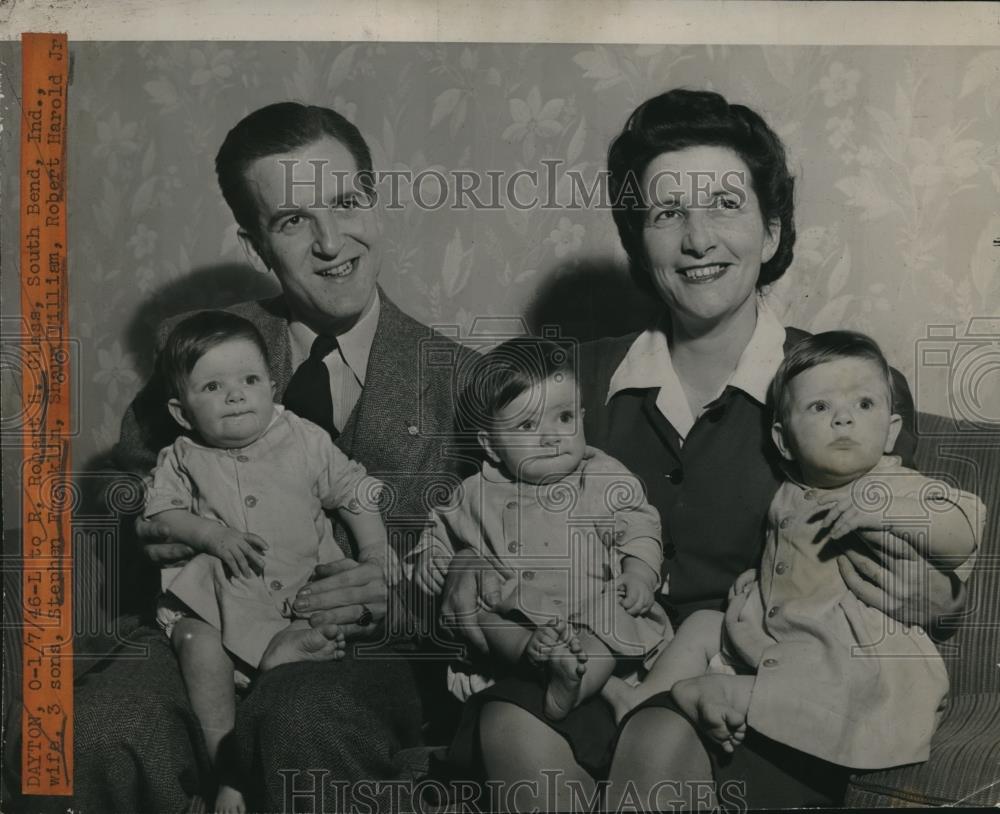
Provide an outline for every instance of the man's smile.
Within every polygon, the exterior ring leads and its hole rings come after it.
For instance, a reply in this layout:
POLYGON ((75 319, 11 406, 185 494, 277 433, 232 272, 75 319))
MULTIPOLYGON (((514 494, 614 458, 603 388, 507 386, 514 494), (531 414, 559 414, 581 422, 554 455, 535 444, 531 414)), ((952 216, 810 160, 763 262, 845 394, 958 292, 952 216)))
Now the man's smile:
POLYGON ((318 276, 325 278, 340 279, 350 276, 356 269, 360 258, 356 257, 352 259, 329 268, 320 270, 316 272, 318 276))

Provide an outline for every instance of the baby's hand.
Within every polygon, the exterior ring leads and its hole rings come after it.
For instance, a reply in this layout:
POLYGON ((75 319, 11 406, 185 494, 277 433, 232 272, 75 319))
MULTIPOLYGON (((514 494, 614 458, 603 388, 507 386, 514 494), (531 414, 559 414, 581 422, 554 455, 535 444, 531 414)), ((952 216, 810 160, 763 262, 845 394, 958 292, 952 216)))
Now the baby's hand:
POLYGON ((647 612, 652 606, 654 599, 654 592, 650 585, 648 580, 639 574, 626 571, 619 578, 618 592, 620 604, 631 616, 639 616, 647 612))
POLYGON ((439 545, 432 545, 421 552, 418 557, 414 572, 414 579, 418 587, 427 594, 436 596, 440 594, 445 582, 450 558, 439 545))
POLYGON ((263 554, 269 545, 261 538, 254 534, 220 526, 218 531, 213 531, 204 541, 205 551, 221 560, 230 574, 248 578, 263 572, 265 560, 263 554))
POLYGON ((387 546, 369 549, 362 549, 359 553, 358 562, 378 564, 382 570, 387 586, 391 587, 399 583, 402 578, 402 568, 398 557, 391 546, 387 546))
POLYGON ((884 522, 883 515, 877 512, 865 511, 858 504, 853 494, 849 493, 816 502, 819 507, 829 509, 822 521, 827 531, 828 538, 835 540, 845 536, 853 531, 872 530, 882 529, 884 522))
POLYGON ((728 600, 732 601, 735 597, 744 593, 750 589, 757 578, 757 570, 752 568, 745 571, 739 576, 731 587, 728 594, 728 600))

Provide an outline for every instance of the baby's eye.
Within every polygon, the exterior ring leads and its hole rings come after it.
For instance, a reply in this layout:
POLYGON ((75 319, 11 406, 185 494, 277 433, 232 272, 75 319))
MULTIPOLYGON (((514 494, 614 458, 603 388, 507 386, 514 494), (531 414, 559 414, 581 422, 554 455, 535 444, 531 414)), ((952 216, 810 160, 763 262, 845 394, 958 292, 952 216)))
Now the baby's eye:
POLYGON ((565 410, 560 413, 558 417, 559 422, 563 424, 571 424, 575 417, 573 412, 569 410, 565 410))
POLYGON ((531 431, 536 428, 536 424, 534 420, 528 420, 521 422, 517 427, 518 430, 527 431, 531 431))
POLYGON ((219 388, 219 384, 213 381, 208 383, 204 385, 203 390, 209 392, 216 392, 219 388))
POLYGON ((875 404, 873 399, 865 397, 867 398, 862 398, 859 402, 859 408, 863 410, 870 410, 874 408, 875 404))
POLYGON ((248 374, 245 380, 248 385, 253 385, 258 383, 261 381, 261 377, 256 374, 248 374))
POLYGON ((828 405, 825 402, 819 401, 810 404, 807 409, 811 412, 818 413, 823 413, 828 409, 828 405))

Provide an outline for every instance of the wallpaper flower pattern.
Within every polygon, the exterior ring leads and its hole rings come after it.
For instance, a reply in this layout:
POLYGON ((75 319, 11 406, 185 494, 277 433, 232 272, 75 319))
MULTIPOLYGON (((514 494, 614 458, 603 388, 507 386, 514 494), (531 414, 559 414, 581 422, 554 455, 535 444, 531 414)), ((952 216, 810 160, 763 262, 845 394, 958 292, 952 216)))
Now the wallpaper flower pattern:
MULTIPOLYGON (((84 343, 77 377, 82 390, 80 434, 75 454, 80 466, 116 441, 121 414, 150 370, 154 326, 164 315, 199 305, 229 302, 275 290, 274 281, 248 268, 214 179, 213 156, 230 126, 251 109, 285 98, 332 106, 357 124, 371 145, 377 169, 423 174, 420 189, 401 188, 397 207, 384 213, 384 287, 406 310, 427 323, 474 328, 482 317, 526 316, 532 324, 556 320, 567 334, 590 336, 641 326, 650 304, 629 291, 624 261, 609 211, 596 207, 431 207, 459 171, 481 179, 491 170, 508 180, 519 171, 540 172, 550 203, 567 200, 576 178, 594 179, 604 166, 608 144, 637 103, 674 85, 713 89, 759 110, 785 139, 798 182, 796 255, 793 267, 769 294, 785 322, 813 331, 842 326, 870 332, 912 382, 916 344, 931 324, 963 325, 972 317, 1000 312, 1000 49, 889 48, 322 43, 75 43, 71 90, 70 152, 72 330, 84 343)), ((921 407, 942 411, 933 394, 921 394, 921 407)))

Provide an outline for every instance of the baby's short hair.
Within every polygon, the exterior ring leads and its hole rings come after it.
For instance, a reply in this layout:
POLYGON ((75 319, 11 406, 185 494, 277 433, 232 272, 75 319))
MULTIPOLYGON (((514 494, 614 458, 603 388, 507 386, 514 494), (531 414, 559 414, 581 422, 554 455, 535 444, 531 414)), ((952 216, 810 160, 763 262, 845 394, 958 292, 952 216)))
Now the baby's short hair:
POLYGON ((269 362, 267 347, 257 328, 248 320, 235 314, 219 310, 206 310, 194 314, 182 320, 171 331, 157 358, 157 368, 165 383, 170 397, 179 397, 186 385, 187 379, 199 359, 209 350, 227 341, 241 339, 253 343, 259 350, 266 366, 269 362))
POLYGON ((458 430, 466 432, 491 429, 498 412, 531 387, 557 375, 576 377, 575 358, 568 342, 557 342, 533 336, 521 336, 506 341, 474 360, 459 400, 457 415, 458 430))
POLYGON ((793 379, 802 373, 821 364, 840 359, 859 359, 872 362, 881 370, 886 383, 891 405, 894 400, 894 386, 890 367, 878 344, 868 336, 854 331, 838 330, 808 336, 795 345, 785 357, 770 384, 767 400, 774 420, 786 424, 790 408, 789 397, 790 385, 793 379))

